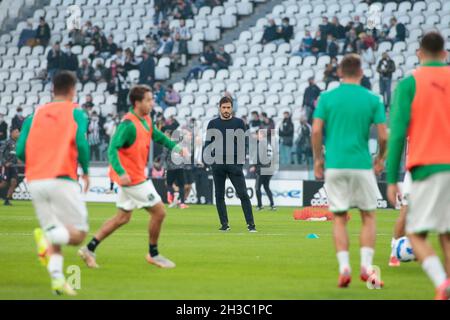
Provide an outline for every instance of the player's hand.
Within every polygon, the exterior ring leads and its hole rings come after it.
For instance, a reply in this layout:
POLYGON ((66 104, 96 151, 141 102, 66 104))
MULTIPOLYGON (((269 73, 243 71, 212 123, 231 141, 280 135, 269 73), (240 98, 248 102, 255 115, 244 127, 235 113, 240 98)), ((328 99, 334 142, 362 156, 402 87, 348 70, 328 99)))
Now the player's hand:
POLYGON ((83 190, 84 193, 87 193, 89 189, 90 185, 90 180, 88 175, 87 174, 83 174, 85 175, 82 175, 83 185, 84 185, 83 190))
POLYGON ((388 187, 387 192, 387 196, 388 200, 391 204, 391 205, 395 207, 397 203, 398 196, 402 197, 401 196, 397 184, 389 184, 388 187))
POLYGON ((315 160, 314 163, 314 172, 316 179, 321 180, 324 178, 324 161, 322 160, 315 160))
POLYGON ((376 175, 380 175, 384 169, 385 168, 384 159, 380 158, 381 157, 376 157, 374 161, 374 170, 376 175))
POLYGON ((130 185, 131 183, 131 179, 128 174, 124 174, 119 177, 120 181, 120 185, 125 186, 130 185))

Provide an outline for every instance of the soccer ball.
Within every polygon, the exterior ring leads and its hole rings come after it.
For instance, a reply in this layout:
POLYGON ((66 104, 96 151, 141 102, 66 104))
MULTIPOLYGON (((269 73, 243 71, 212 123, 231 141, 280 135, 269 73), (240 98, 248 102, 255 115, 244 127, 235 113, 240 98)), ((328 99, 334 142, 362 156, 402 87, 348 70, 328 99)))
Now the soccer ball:
POLYGON ((399 239, 398 239, 395 246, 396 246, 395 250, 397 258, 401 261, 403 262, 407 262, 412 261, 416 259, 410 242, 408 238, 407 237, 403 237, 399 239))

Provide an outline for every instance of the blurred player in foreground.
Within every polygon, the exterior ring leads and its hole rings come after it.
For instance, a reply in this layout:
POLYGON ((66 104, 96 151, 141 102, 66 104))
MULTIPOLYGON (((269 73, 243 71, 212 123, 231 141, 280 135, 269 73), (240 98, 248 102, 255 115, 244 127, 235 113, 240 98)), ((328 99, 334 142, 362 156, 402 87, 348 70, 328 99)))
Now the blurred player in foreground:
POLYGON ((62 245, 78 245, 83 241, 88 231, 87 210, 81 195, 81 189, 78 183, 77 168, 79 162, 82 167, 85 193, 89 186, 88 168, 89 164, 89 147, 86 139, 87 125, 88 121, 84 111, 80 109, 72 102, 76 93, 76 79, 70 72, 62 71, 53 77, 53 101, 37 108, 34 114, 25 120, 17 145, 17 155, 19 159, 25 162, 25 174, 34 207, 42 229, 35 229, 34 234, 38 249, 38 253, 41 263, 47 267, 51 278, 51 286, 54 293, 59 294, 75 295, 76 293, 65 280, 63 269, 62 245))
POLYGON ((412 74, 401 81, 397 86, 392 107, 391 124, 388 158, 388 199, 394 205, 399 191, 397 184, 400 160, 404 145, 406 136, 408 136, 408 157, 406 167, 411 173, 413 182, 411 188, 409 199, 409 209, 406 222, 406 233, 411 243, 416 257, 425 272, 432 281, 436 289, 436 299, 441 300, 450 299, 450 143, 450 68, 445 62, 447 58, 443 37, 437 32, 428 32, 421 40, 418 54, 421 65, 412 74), (432 247, 427 241, 427 236, 429 231, 436 231, 439 235, 440 242, 445 258, 445 269, 432 247))
POLYGON ((146 257, 147 262, 162 268, 171 268, 176 267, 174 263, 160 254, 158 250, 158 240, 166 213, 164 205, 151 180, 149 180, 145 172, 147 165, 152 141, 160 143, 167 148, 183 153, 182 149, 155 127, 149 115, 154 105, 154 99, 150 87, 143 85, 137 85, 130 90, 130 101, 133 106, 128 113, 124 116, 113 137, 108 150, 108 154, 110 165, 110 178, 120 186, 117 202, 118 213, 107 221, 103 225, 87 245, 79 250, 80 257, 84 260, 88 267, 94 268, 98 267, 94 251, 101 242, 119 228, 130 221, 133 210, 144 208, 151 214, 149 226, 149 251, 146 257))
POLYGON ((377 207, 377 196, 379 192, 372 164, 372 159, 368 148, 369 132, 372 124, 376 124, 378 133, 379 153, 375 158, 374 165, 375 173, 379 174, 383 170, 387 136, 385 121, 384 106, 380 98, 360 85, 360 81, 363 75, 360 56, 351 54, 344 57, 339 67, 340 74, 342 81, 339 87, 321 94, 318 103, 314 116, 312 140, 315 161, 314 166, 315 175, 319 179, 325 178, 325 187, 328 197, 330 211, 334 213, 334 238, 339 266, 338 287, 348 287, 351 281, 351 270, 349 260, 349 241, 346 227, 348 210, 355 207, 361 210, 362 228, 360 237, 361 255, 361 269, 360 277, 363 282, 369 280, 377 287, 384 285, 374 271, 372 264, 373 260, 376 234, 375 211, 377 207), (323 134, 326 130, 325 151, 325 175, 322 146, 323 134))

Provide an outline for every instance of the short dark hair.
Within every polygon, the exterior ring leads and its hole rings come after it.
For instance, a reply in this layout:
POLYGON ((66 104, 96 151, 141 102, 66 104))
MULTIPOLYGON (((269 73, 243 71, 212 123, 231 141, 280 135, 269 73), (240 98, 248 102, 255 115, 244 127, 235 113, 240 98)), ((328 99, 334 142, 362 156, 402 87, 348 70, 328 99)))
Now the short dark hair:
POLYGON ((444 50, 444 39, 441 34, 437 31, 430 31, 425 34, 422 38, 420 42, 420 49, 424 51, 426 53, 430 54, 434 56, 438 54, 442 51, 444 50))
POLYGON ((342 75, 343 76, 354 77, 358 75, 361 69, 361 59, 359 55, 355 54, 346 54, 339 65, 342 75))
POLYGON ((233 102, 232 98, 228 97, 229 96, 225 96, 221 98, 219 102, 219 108, 222 104, 229 103, 230 103, 233 108, 233 102))
POLYGON ((149 86, 145 85, 137 85, 133 87, 132 87, 129 94, 129 99, 132 105, 134 106, 136 101, 141 101, 144 99, 145 93, 150 92, 152 92, 152 90, 149 86))
POLYGON ((71 89, 75 88, 77 82, 77 78, 75 76, 72 72, 63 70, 55 74, 52 80, 53 87, 53 91, 55 95, 64 95, 68 94, 71 89))

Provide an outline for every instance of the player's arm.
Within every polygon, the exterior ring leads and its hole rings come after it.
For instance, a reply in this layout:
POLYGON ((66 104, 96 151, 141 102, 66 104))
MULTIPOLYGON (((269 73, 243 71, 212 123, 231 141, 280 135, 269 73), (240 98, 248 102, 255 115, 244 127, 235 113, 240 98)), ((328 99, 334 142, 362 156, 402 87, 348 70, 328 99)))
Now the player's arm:
POLYGON ((24 164, 25 162, 25 157, 26 143, 31 126, 33 118, 33 116, 28 116, 25 120, 22 127, 16 147, 16 154, 19 160, 21 160, 24 164))
POLYGON ((177 143, 173 141, 169 138, 166 135, 156 128, 156 127, 153 123, 153 128, 152 135, 153 141, 159 143, 165 147, 170 150, 173 150, 177 152, 181 152, 181 148, 177 143))
POLYGON ((87 175, 89 170, 89 145, 87 139, 88 119, 86 114, 83 110, 75 109, 74 112, 74 118, 77 124, 76 141, 77 148, 78 152, 78 161, 80 164, 83 171, 84 175, 87 175))
POLYGON ((388 144, 387 169, 388 191, 388 198, 392 206, 396 204, 398 189, 397 185, 399 168, 406 137, 411 115, 411 107, 415 92, 415 79, 410 75, 399 83, 394 93, 393 101, 391 106, 390 133, 388 144))
POLYGON ((111 165, 115 172, 120 176, 126 175, 126 172, 120 161, 119 156, 119 149, 130 146, 133 144, 136 138, 136 129, 133 123, 129 120, 125 120, 119 124, 116 131, 111 140, 110 144, 108 148, 108 158, 111 165))
POLYGON ((375 158, 374 164, 375 174, 379 174, 383 171, 387 148, 387 132, 385 110, 383 102, 379 96, 376 103, 374 118, 374 123, 377 129, 378 142, 379 150, 377 155, 375 158))
POLYGON ((314 169, 316 178, 321 179, 323 178, 324 170, 323 147, 323 132, 325 124, 326 118, 326 108, 325 104, 326 102, 322 95, 320 96, 316 109, 314 113, 314 117, 312 129, 311 140, 313 152, 314 162, 314 169))

